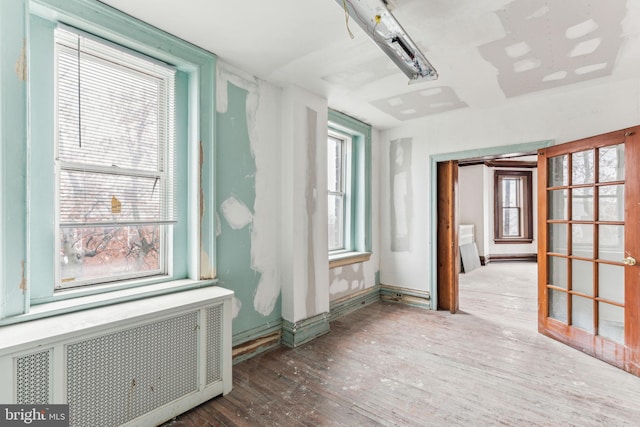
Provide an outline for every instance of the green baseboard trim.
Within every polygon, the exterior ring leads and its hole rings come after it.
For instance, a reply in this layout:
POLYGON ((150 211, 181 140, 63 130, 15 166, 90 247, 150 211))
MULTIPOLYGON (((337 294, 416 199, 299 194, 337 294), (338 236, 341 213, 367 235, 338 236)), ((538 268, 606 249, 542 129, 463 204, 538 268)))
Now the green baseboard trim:
POLYGON ((373 287, 366 289, 333 301, 330 304, 330 321, 333 321, 341 317, 367 305, 376 302, 380 300, 380 286, 373 286, 373 287))
POLYGON ((282 330, 282 343, 292 348, 297 347, 318 337, 329 332, 330 330, 329 321, 330 313, 324 313, 299 321, 293 323, 283 319, 282 330))
POLYGON ((427 291, 423 291, 387 285, 380 285, 380 299, 384 301, 399 303, 424 308, 431 308, 431 302, 430 293, 427 291))

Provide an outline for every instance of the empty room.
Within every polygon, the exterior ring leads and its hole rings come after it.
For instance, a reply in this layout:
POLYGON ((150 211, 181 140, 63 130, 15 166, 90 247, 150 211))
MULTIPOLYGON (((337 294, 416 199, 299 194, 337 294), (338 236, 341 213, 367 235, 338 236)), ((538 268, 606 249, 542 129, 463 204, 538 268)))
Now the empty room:
POLYGON ((640 1, 593 2, 585 0, 282 0, 275 2, 255 0, 1 0, 0 11, 0 426, 105 426, 512 425, 635 426, 640 415, 640 160, 640 1))

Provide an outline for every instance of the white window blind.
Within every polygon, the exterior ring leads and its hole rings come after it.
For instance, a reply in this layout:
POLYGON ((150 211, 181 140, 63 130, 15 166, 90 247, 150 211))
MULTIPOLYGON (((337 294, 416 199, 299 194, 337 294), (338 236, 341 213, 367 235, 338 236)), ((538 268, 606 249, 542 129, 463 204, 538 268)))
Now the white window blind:
POLYGON ((89 226, 93 225, 154 224, 175 222, 174 183, 174 70, 167 66, 89 37, 59 27, 56 31, 57 57, 57 159, 60 166, 59 189, 59 222, 61 227, 89 226))

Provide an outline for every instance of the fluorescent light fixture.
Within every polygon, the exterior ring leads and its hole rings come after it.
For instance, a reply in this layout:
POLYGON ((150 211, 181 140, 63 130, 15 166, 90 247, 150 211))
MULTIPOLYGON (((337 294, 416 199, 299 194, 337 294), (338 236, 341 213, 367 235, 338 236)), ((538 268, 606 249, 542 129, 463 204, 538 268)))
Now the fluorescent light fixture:
POLYGON ((409 84, 430 80, 436 80, 438 75, 435 69, 397 21, 388 8, 386 0, 336 0, 349 16, 356 21, 359 25, 401 70, 410 79, 409 84))

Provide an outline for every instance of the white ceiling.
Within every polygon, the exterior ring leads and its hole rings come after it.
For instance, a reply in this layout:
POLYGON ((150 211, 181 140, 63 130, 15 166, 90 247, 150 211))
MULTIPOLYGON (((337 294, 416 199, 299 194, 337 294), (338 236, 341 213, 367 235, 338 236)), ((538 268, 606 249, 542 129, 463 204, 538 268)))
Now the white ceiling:
POLYGON ((294 84, 328 98, 329 106, 359 118, 379 128, 390 128, 412 119, 437 114, 449 114, 459 108, 483 109, 497 106, 514 97, 523 97, 543 91, 573 90, 580 86, 640 77, 640 0, 587 1, 583 0, 393 0, 393 14, 439 72, 439 79, 409 86, 406 78, 368 37, 353 20, 348 24, 355 37, 351 40, 346 27, 344 10, 336 0, 134 0, 102 0, 108 4, 216 54, 223 61, 263 79, 279 85, 294 84))

